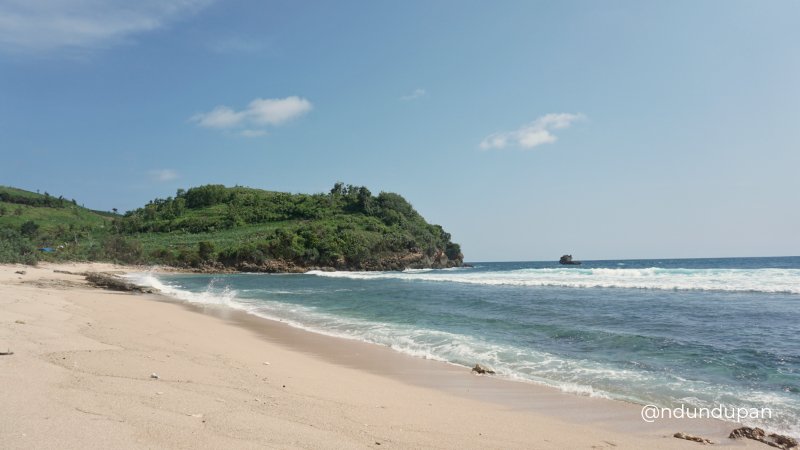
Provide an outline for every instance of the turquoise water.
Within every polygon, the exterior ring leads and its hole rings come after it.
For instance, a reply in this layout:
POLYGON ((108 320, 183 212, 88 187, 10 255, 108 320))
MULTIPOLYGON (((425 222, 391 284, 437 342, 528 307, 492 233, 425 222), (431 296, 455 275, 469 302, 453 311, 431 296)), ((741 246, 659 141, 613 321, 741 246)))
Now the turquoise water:
POLYGON ((476 263, 474 268, 393 272, 311 272, 307 274, 163 275, 139 274, 137 279, 185 301, 229 306, 316 332, 381 344, 408 354, 469 366, 479 363, 493 367, 499 375, 516 380, 545 384, 570 392, 662 406, 737 407, 771 408, 774 417, 754 424, 794 435, 800 434, 800 257, 777 258, 589 261, 578 267, 565 267, 552 262, 476 263))

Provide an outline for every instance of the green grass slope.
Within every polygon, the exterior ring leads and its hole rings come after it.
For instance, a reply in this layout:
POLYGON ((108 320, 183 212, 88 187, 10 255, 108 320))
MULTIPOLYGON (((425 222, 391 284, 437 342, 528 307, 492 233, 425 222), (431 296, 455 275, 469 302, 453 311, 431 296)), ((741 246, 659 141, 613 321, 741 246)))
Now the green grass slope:
POLYGON ((239 187, 208 185, 178 191, 174 197, 155 200, 122 216, 83 208, 73 200, 0 186, 0 262, 34 263, 38 260, 91 260, 190 267, 205 270, 280 271, 301 271, 316 267, 344 270, 398 270, 408 268, 461 266, 463 258, 459 246, 441 226, 429 224, 401 195, 383 192, 375 196, 367 188, 337 183, 330 192, 317 194, 294 194, 239 187), (36 250, 43 247, 54 248, 53 253, 36 250))
POLYGON ((75 201, 49 195, 48 193, 40 194, 6 186, 0 186, 0 262, 15 262, 32 263, 40 259, 67 259, 82 260, 103 258, 102 243, 112 231, 110 228, 114 214, 95 212, 77 205, 75 201), (50 247, 58 250, 52 254, 39 252, 37 248, 50 247))

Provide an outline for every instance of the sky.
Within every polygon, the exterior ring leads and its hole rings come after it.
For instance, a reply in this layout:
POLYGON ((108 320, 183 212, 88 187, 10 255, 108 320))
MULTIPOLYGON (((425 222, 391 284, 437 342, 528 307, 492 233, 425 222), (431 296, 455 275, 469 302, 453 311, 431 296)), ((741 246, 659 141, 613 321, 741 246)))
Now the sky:
POLYGON ((468 261, 553 260, 568 252, 578 259, 611 259, 800 255, 800 3, 793 1, 495 1, 372 1, 140 0, 0 0, 0 184, 74 198, 92 209, 130 211, 154 198, 172 196, 178 188, 217 183, 293 192, 327 192, 336 181, 402 194, 431 222, 440 224, 460 243, 468 261))

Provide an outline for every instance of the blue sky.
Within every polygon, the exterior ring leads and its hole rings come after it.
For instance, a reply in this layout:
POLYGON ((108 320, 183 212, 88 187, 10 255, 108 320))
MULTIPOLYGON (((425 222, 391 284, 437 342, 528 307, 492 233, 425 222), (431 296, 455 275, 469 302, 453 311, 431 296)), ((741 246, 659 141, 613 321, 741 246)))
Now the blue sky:
POLYGON ((295 192, 326 192, 337 180, 403 194, 426 218, 445 227, 463 247, 468 260, 542 260, 570 253, 582 259, 800 255, 800 3, 791 1, 565 2, 504 1, 360 2, 161 0, 125 1, 7 0, 0 3, 0 183, 74 198, 95 209, 132 209, 153 198, 174 195, 175 189, 213 182, 295 192))

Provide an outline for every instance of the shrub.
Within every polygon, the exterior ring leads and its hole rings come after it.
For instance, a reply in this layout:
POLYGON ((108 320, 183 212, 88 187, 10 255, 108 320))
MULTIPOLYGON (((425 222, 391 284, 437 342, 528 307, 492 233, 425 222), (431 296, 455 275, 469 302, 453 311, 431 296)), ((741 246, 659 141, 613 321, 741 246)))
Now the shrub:
POLYGON ((179 250, 177 258, 178 263, 187 266, 196 267, 200 265, 200 259, 197 253, 190 250, 186 248, 179 250))
POLYGON ((0 263, 20 263, 32 265, 36 264, 39 256, 34 245, 25 237, 16 230, 11 228, 0 228, 0 263))
POLYGON ((209 261, 213 260, 213 255, 215 251, 214 244, 208 241, 202 241, 198 243, 198 254, 201 261, 209 261))
POLYGON ((26 236, 31 237, 35 236, 39 228, 38 224, 31 220, 24 222, 20 227, 20 231, 22 235, 26 236))
POLYGON ((139 241, 132 239, 128 239, 119 235, 110 235, 103 243, 103 250, 106 257, 112 260, 131 264, 142 262, 142 246, 139 241))

